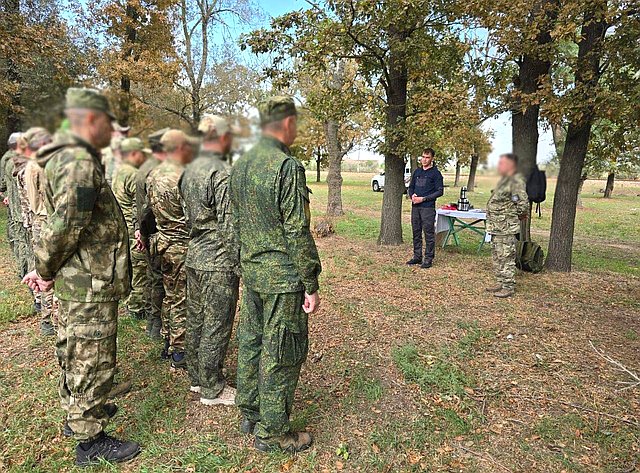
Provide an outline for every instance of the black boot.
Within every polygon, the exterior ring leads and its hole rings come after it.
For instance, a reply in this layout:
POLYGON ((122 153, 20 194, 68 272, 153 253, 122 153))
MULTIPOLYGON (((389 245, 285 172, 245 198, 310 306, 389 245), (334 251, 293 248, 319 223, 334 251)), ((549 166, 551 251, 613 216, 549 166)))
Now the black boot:
POLYGON ((250 420, 245 417, 243 417, 240 424, 240 431, 244 434, 252 434, 254 431, 256 423, 250 420))
MULTIPOLYGON (((103 405, 103 409, 109 418, 113 418, 116 414, 118 410, 117 405, 111 403, 107 403, 103 405)), ((67 421, 65 421, 63 429, 63 435, 67 437, 72 437, 74 434, 73 430, 70 427, 67 421)))
POLYGON ((107 435, 102 431, 99 436, 88 442, 79 443, 76 449, 76 464, 80 466, 86 466, 98 463, 104 461, 116 463, 121 462, 125 462, 132 459, 140 453, 141 449, 139 443, 128 441, 122 441, 107 435))
POLYGON ((167 337, 164 341, 164 346, 161 353, 160 358, 163 360, 169 360, 170 356, 168 352, 170 346, 170 342, 168 338, 167 337))
POLYGON ((414 256, 413 258, 406 262, 408 263, 405 264, 410 265, 417 265, 421 263, 422 261, 422 259, 414 256))

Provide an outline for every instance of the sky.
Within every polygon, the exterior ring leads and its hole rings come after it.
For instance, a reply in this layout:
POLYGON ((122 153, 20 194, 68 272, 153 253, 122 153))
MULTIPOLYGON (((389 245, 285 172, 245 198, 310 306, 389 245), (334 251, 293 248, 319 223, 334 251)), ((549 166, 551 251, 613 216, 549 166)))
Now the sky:
MULTIPOLYGON (((487 129, 493 130, 492 146, 493 150, 488 159, 489 166, 493 167, 497 162, 500 154, 511 151, 512 147, 511 142, 511 130, 510 115, 506 112, 497 117, 486 121, 483 126, 487 129)), ((264 23, 268 23, 268 17, 274 17, 293 10, 308 7, 308 2, 301 0, 259 0, 258 3, 264 11, 267 16, 264 23)), ((549 161, 555 153, 552 136, 549 130, 540 129, 540 137, 538 153, 538 163, 545 163, 549 161)), ((382 156, 374 152, 362 148, 354 150, 348 157, 352 159, 375 159, 381 161, 383 160, 382 156)), ((426 142, 424 146, 430 146, 426 142)))

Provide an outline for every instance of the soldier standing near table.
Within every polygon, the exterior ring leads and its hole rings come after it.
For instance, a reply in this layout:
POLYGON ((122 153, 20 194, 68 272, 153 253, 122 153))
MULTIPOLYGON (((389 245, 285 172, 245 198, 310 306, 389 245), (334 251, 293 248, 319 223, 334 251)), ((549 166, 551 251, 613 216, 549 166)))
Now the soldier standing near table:
MULTIPOLYGON (((37 152, 53 141, 50 133, 44 128, 35 127, 28 130, 24 135, 26 143, 25 155, 29 160, 22 174, 18 176, 19 185, 29 218, 32 247, 32 255, 35 246, 39 243, 42 227, 47 219, 47 214, 44 199, 44 171, 38 164, 36 160, 37 152)), ((43 293, 35 290, 36 303, 41 309, 40 331, 43 336, 55 336, 54 326, 56 322, 54 291, 52 289, 43 293)), ((33 255, 30 261, 29 271, 36 267, 33 255)))
POLYGON ((513 296, 515 292, 516 254, 516 236, 520 230, 520 220, 527 219, 529 208, 525 179, 517 171, 518 157, 514 154, 508 153, 500 156, 498 167, 498 171, 501 177, 487 204, 487 232, 491 234, 493 266, 497 281, 497 286, 487 288, 487 292, 492 292, 495 297, 504 298, 513 296))
POLYGON ((148 152, 145 148, 143 142, 138 138, 125 138, 120 145, 120 149, 122 156, 122 161, 115 174, 112 185, 113 192, 124 215, 129 235, 129 242, 132 273, 131 292, 126 302, 127 314, 140 320, 147 318, 147 309, 145 299, 145 292, 148 284, 147 277, 147 259, 144 253, 138 246, 135 236, 135 232, 138 225, 137 221, 136 194, 136 177, 139 167, 146 161, 148 152))
POLYGON ((168 329, 163 325, 162 312, 162 305, 165 294, 161 266, 161 256, 157 251, 157 224, 150 205, 147 190, 147 179, 151 171, 158 166, 165 160, 166 156, 161 143, 161 138, 170 129, 164 128, 149 135, 148 139, 152 154, 140 167, 136 175, 136 202, 138 219, 135 237, 139 248, 144 250, 147 261, 147 286, 145 297, 148 316, 146 333, 149 337, 155 339, 168 339, 168 329))
POLYGON ((189 137, 181 130, 170 130, 163 135, 161 142, 167 156, 164 162, 151 171, 147 180, 147 188, 152 211, 157 223, 158 235, 156 243, 158 252, 162 259, 162 270, 165 293, 162 312, 168 335, 165 341, 166 354, 171 360, 171 367, 186 369, 185 338, 187 312, 186 299, 186 274, 184 266, 189 239, 183 207, 182 199, 179 192, 178 184, 186 165, 192 161, 198 141, 189 137))
POLYGON ((219 116, 205 115, 197 128, 202 134, 203 142, 197 158, 187 166, 180 182, 180 190, 183 200, 190 238, 185 265, 187 274, 187 334, 188 368, 191 381, 191 391, 200 393, 200 402, 205 405, 234 405, 236 390, 227 384, 223 374, 223 368, 236 311, 239 288, 239 256, 233 233, 228 187, 228 180, 231 167, 228 160, 233 140, 232 128, 227 119, 219 116))
POLYGON ((241 270, 244 285, 238 336, 238 387, 236 402, 242 414, 241 431, 255 434, 255 447, 262 451, 281 450, 293 453, 309 448, 313 440, 309 432, 292 432, 289 419, 300 371, 308 352, 308 314, 315 312, 319 305, 318 282, 321 266, 317 250, 310 231, 309 190, 306 185, 305 169, 289 150, 297 135, 297 117, 295 104, 290 97, 272 97, 259 106, 263 137, 255 146, 236 162, 232 170, 230 187, 234 225, 240 245, 241 270))
POLYGON ((56 294, 60 300, 58 337, 56 351, 62 371, 59 388, 61 403, 67 414, 67 428, 79 443, 76 449, 76 464, 87 465, 104 460, 113 462, 126 461, 140 453, 140 446, 134 442, 122 442, 103 432, 117 407, 106 403, 116 369, 117 311, 119 301, 129 293, 130 269, 126 223, 114 196, 105 181, 99 149, 109 143, 112 117, 106 97, 91 89, 71 88, 67 91, 65 111, 72 129, 37 159, 44 169, 46 180, 46 202, 48 218, 35 251, 37 268, 23 279, 32 289, 49 290, 55 285, 56 294))

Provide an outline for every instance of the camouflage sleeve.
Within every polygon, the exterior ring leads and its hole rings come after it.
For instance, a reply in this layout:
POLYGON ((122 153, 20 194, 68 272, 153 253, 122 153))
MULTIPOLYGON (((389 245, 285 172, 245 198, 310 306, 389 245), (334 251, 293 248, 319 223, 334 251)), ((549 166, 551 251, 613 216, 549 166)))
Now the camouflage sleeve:
POLYGON ((231 209, 231 202, 229 189, 230 171, 225 169, 213 173, 211 177, 207 192, 207 197, 212 208, 215 204, 218 226, 220 231, 229 249, 229 253, 235 253, 239 259, 239 246, 235 237, 234 226, 231 209))
POLYGON ((286 159, 281 169, 279 197, 280 195, 280 210, 283 222, 285 239, 287 243, 289 255, 296 268, 307 293, 312 294, 319 290, 318 277, 321 271, 321 265, 317 249, 310 230, 309 190, 306 185, 305 168, 293 159, 286 159))
MULTIPOLYGON (((130 201, 134 206, 131 216, 134 230, 139 230, 139 226, 137 210, 137 186, 136 173, 132 173, 132 174, 126 177, 124 184, 124 190, 128 197, 130 201)), ((133 238, 133 234, 129 237, 133 238)))
POLYGON ((54 278, 59 270, 70 257, 77 251, 78 244, 82 231, 90 224, 94 207, 99 191, 100 182, 94 160, 84 151, 75 151, 76 155, 64 162, 47 170, 47 178, 52 194, 51 202, 53 210, 42 230, 41 237, 35 250, 36 262, 36 269, 41 277, 48 280, 54 278))
POLYGON ((36 167, 38 165, 34 162, 30 162, 27 166, 25 172, 25 183, 29 208, 30 212, 36 213, 38 208, 40 199, 39 188, 40 190, 39 173, 36 167))
POLYGON ((5 192, 7 191, 7 185, 5 179, 6 170, 5 169, 9 154, 7 151, 2 157, 0 161, 0 192, 4 193, 5 192))
POLYGON ((529 211, 529 203, 528 196, 526 190, 526 184, 523 178, 516 176, 513 182, 512 187, 512 200, 515 204, 516 210, 517 215, 526 215, 529 211))

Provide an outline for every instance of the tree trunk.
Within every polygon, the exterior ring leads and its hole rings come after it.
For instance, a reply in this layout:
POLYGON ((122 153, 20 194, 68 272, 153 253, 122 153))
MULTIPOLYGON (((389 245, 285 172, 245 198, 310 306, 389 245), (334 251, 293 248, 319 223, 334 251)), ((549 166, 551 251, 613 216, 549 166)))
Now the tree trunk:
POLYGON ((461 164, 460 160, 457 160, 456 163, 455 174, 454 187, 458 187, 459 185, 461 170, 462 165, 461 164))
POLYGON ((338 134, 339 132, 339 125, 337 121, 333 120, 328 120, 325 124, 325 129, 328 154, 328 165, 327 184, 328 188, 327 215, 332 216, 338 216, 343 215, 342 197, 341 190, 343 179, 341 175, 341 164, 344 155, 340 143, 338 134))
MULTIPOLYGON (((126 62, 131 59, 135 60, 134 55, 134 45, 137 40, 137 32, 134 26, 137 23, 139 15, 135 5, 132 1, 127 1, 125 11, 128 23, 125 29, 125 34, 123 52, 123 58, 126 62)), ((131 81, 128 75, 121 76, 120 83, 119 112, 118 120, 121 125, 128 126, 130 121, 131 105, 131 81)))
MULTIPOLYGON (((11 133, 18 132, 22 129, 21 109, 22 85, 22 80, 16 64, 11 55, 12 48, 8 48, 9 53, 5 63, 5 76, 8 82, 17 85, 17 89, 16 93, 11 95, 10 103, 7 106, 5 114, 5 122, 6 136, 2 138, 0 145, 1 156, 7 151, 7 141, 11 133)), ((1 3, 4 8, 5 16, 3 21, 7 22, 7 30, 10 34, 15 27, 20 14, 20 0, 5 0, 1 3)))
POLYGON ((554 198, 550 239, 546 266, 548 270, 567 272, 571 271, 573 240, 578 192, 591 133, 592 124, 595 117, 594 107, 590 99, 596 93, 601 73, 600 60, 602 53, 600 49, 606 30, 606 14, 607 2, 594 2, 584 16, 575 72, 576 89, 581 91, 582 97, 575 97, 576 103, 585 103, 584 109, 577 120, 570 122, 560 166, 554 198))
POLYGON ((614 172, 610 172, 607 177, 607 181, 604 193, 604 198, 611 198, 612 193, 614 188, 615 174, 614 172))
POLYGON ((315 158, 316 164, 316 182, 319 183, 321 182, 321 157, 322 159, 321 150, 319 146, 316 151, 316 160, 315 158))
POLYGON ((576 207, 578 208, 582 208, 583 206, 581 195, 583 188, 585 182, 587 178, 587 174, 583 173, 580 179, 580 181, 578 189, 578 194, 576 203, 576 207))
POLYGON ((471 157, 470 168, 467 185, 467 191, 470 192, 474 191, 475 185, 476 173, 479 160, 479 155, 474 153, 471 157))
MULTIPOLYGON (((385 191, 383 197, 381 217, 381 225, 378 243, 382 245, 397 245, 402 244, 402 201, 405 193, 404 174, 405 163, 400 151, 404 138, 408 81, 408 72, 403 53, 392 47, 389 53, 388 70, 388 82, 385 87, 386 97, 385 159, 385 191)), ((401 44, 403 40, 396 32, 394 44, 401 44)), ((392 37, 395 32, 391 32, 392 37)))

